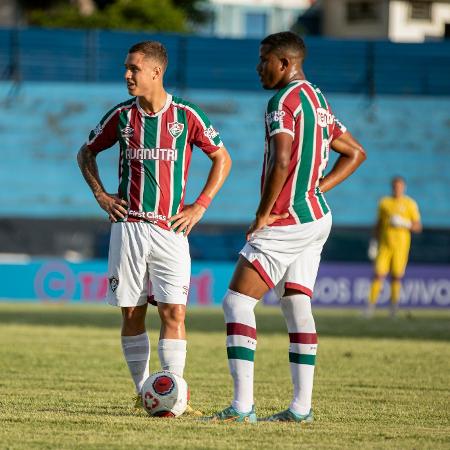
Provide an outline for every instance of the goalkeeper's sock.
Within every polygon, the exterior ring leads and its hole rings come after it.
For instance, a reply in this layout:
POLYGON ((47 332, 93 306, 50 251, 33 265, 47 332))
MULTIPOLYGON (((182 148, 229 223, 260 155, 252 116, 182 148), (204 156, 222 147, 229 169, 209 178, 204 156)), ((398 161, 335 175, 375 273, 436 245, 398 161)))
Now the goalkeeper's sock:
POLYGON ((158 346, 158 352, 161 365, 163 370, 167 370, 181 377, 183 377, 184 370, 185 366, 186 354, 186 340, 172 339, 160 339, 158 346))
POLYGON ((397 279, 393 279, 391 283, 391 303, 394 304, 398 304, 400 299, 401 287, 401 281, 397 279))
POLYGON ((121 341, 123 353, 136 388, 136 393, 140 394, 143 385, 149 374, 149 367, 150 347, 148 335, 146 332, 136 336, 121 336, 121 341))
POLYGON ((289 352, 289 357, 291 374, 294 390, 293 398, 289 408, 296 413, 302 415, 309 414, 311 407, 315 363, 317 348, 317 337, 314 319, 312 314, 310 298, 303 294, 298 294, 281 298, 281 306, 288 330, 290 339, 289 352))
POLYGON ((382 288, 383 282, 381 279, 375 278, 372 282, 370 289, 369 298, 369 303, 375 305, 380 294, 382 288))
POLYGON ((254 310, 258 300, 228 289, 224 299, 223 306, 227 331, 227 337, 226 342, 229 367, 234 383, 234 397, 232 405, 239 413, 249 413, 252 409, 253 403, 254 356, 256 348, 256 324, 254 310))

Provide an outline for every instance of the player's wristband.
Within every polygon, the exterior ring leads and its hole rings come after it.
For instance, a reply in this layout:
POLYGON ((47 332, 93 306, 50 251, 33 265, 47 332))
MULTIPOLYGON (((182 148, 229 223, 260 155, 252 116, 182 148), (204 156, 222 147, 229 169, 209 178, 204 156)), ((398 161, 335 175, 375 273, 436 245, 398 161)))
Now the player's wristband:
POLYGON ((201 193, 195 202, 206 209, 208 208, 211 202, 211 198, 205 194, 201 193))

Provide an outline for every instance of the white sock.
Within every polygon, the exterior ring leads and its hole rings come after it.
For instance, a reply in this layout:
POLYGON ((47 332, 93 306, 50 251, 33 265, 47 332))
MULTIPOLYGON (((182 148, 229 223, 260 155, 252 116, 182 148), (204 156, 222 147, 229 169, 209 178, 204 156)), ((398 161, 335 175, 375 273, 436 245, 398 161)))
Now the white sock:
POLYGON ((167 370, 183 378, 184 367, 185 369, 186 352, 186 340, 172 339, 160 339, 158 346, 158 352, 161 365, 163 370, 167 370))
POLYGON ((254 366, 254 356, 256 348, 256 324, 254 310, 258 300, 228 289, 224 299, 223 306, 227 328, 227 337, 226 342, 229 366, 230 372, 233 378, 234 384, 234 397, 232 405, 236 410, 242 413, 249 413, 254 405, 253 392, 254 366))
POLYGON ((311 408, 315 362, 317 347, 317 337, 315 324, 311 309, 311 302, 309 297, 303 294, 299 294, 281 298, 281 306, 288 329, 290 339, 289 356, 291 373, 294 390, 293 399, 289 407, 295 412, 302 415, 308 414, 311 408))
POLYGON ((124 356, 129 368, 130 373, 135 384, 136 392, 140 394, 143 384, 149 375, 149 369, 150 347, 148 335, 146 332, 136 336, 121 336, 122 349, 124 356))

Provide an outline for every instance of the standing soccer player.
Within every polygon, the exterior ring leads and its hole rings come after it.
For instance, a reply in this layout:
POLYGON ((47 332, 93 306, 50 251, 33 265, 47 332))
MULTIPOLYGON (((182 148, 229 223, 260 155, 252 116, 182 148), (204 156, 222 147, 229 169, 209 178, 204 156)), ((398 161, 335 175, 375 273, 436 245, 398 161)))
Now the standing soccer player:
POLYGON ((380 201, 378 207, 378 217, 375 229, 375 238, 371 243, 369 249, 369 257, 375 258, 374 267, 374 278, 371 285, 367 307, 365 314, 368 318, 372 317, 375 309, 377 300, 383 285, 385 277, 390 273, 391 277, 391 291, 390 314, 392 318, 396 316, 400 299, 401 283, 407 265, 411 239, 411 232, 420 233, 422 229, 419 210, 416 202, 411 198, 405 195, 406 185, 405 180, 399 176, 395 176, 391 182, 393 195, 384 197, 380 201))
POLYGON ((136 388, 136 406, 140 404, 140 394, 143 383, 149 375, 150 346, 145 324, 148 288, 150 283, 161 321, 161 326, 158 352, 162 368, 182 377, 186 358, 185 312, 190 280, 190 257, 187 237, 192 228, 201 218, 228 175, 232 162, 218 134, 203 111, 198 106, 165 92, 163 78, 168 62, 166 50, 160 42, 146 41, 134 45, 130 48, 125 63, 125 78, 131 99, 115 106, 103 118, 78 153, 79 166, 100 207, 106 211, 112 223, 108 266, 109 288, 106 300, 111 304, 122 308, 122 349, 136 388), (185 191, 193 145, 198 146, 210 159, 212 165, 202 192, 193 204, 184 205, 185 191), (118 194, 107 194, 100 179, 96 159, 98 153, 111 147, 117 141, 120 145, 118 194))
POLYGON ((329 234, 331 226, 331 213, 323 194, 350 176, 365 159, 365 153, 361 146, 334 116, 322 92, 305 78, 302 67, 305 51, 304 41, 291 31, 269 35, 261 42, 259 63, 257 69, 263 88, 277 91, 268 103, 265 119, 266 140, 262 179, 262 194, 256 216, 247 233, 247 242, 243 249, 223 303, 227 332, 226 344, 230 371, 234 381, 234 397, 231 406, 213 416, 212 420, 256 422, 253 393, 254 358, 256 346, 256 329, 254 309, 257 303, 270 288, 274 288, 281 299, 281 306, 286 322, 290 340, 289 357, 294 393, 292 401, 286 410, 268 417, 268 421, 313 421, 311 402, 317 342, 317 335, 310 302, 318 269, 322 248, 329 234), (323 178, 323 172, 328 160, 330 147, 340 155, 331 171, 323 178))

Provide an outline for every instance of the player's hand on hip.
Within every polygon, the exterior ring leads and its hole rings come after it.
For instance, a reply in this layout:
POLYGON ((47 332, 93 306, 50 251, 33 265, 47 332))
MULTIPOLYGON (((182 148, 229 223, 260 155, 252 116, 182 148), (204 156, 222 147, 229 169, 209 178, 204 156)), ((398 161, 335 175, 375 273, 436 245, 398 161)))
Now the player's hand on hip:
POLYGON ((282 214, 271 214, 268 216, 257 216, 255 220, 252 223, 247 231, 246 236, 247 241, 250 239, 252 234, 266 226, 273 224, 274 222, 278 220, 287 218, 289 215, 289 213, 282 214))
POLYGON ((179 233, 184 232, 184 235, 187 236, 195 225, 199 222, 203 215, 206 210, 205 208, 197 203, 192 203, 194 204, 184 206, 183 210, 179 213, 170 217, 168 220, 169 222, 170 228, 178 234, 179 233))
POLYGON ((105 210, 108 214, 109 220, 113 223, 120 219, 124 219, 127 215, 127 202, 121 198, 117 195, 104 192, 100 194, 96 197, 99 204, 101 208, 105 210))

